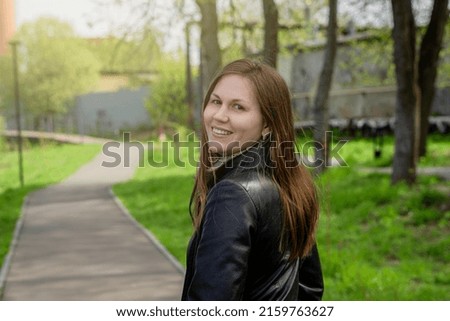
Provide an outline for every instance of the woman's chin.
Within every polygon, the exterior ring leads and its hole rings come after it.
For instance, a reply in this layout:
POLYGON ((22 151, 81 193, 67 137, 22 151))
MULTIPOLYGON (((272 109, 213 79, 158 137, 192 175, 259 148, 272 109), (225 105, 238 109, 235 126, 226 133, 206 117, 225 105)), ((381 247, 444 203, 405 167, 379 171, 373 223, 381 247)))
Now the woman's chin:
POLYGON ((228 142, 228 143, 217 141, 212 141, 212 140, 208 142, 208 148, 210 152, 211 153, 223 155, 227 155, 232 154, 240 150, 240 146, 239 142, 228 142))

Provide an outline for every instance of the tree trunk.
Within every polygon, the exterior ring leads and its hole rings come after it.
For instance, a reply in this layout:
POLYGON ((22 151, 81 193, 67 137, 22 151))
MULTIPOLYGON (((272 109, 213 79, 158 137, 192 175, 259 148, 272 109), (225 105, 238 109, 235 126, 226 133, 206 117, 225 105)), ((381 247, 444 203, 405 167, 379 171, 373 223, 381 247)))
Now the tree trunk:
POLYGON ((315 122, 314 135, 314 139, 316 147, 315 152, 315 157, 316 161, 315 170, 316 174, 322 173, 326 168, 329 162, 328 158, 329 152, 329 148, 326 137, 326 134, 328 130, 329 116, 328 104, 329 94, 331 87, 334 67, 334 63, 337 49, 337 0, 329 0, 329 20, 327 30, 327 42, 324 55, 324 61, 320 77, 314 104, 314 118, 315 122))
POLYGON ((278 47, 278 10, 274 0, 262 0, 263 4, 264 18, 265 21, 264 26, 264 61, 272 66, 276 68, 277 63, 278 47))
POLYGON ((392 0, 394 26, 393 30, 394 46, 394 57, 397 85, 395 117, 396 122, 395 131, 395 148, 393 164, 392 181, 394 184, 400 181, 404 181, 412 185, 416 179, 416 169, 418 145, 417 135, 418 135, 417 125, 418 115, 418 99, 419 89, 417 83, 417 68, 415 50, 416 47, 415 42, 416 35, 414 18, 410 0, 392 0))
POLYGON ((421 91, 420 110, 420 125, 419 156, 426 156, 426 141, 429 125, 428 119, 430 115, 435 92, 435 83, 437 75, 437 71, 439 58, 439 53, 441 49, 443 36, 449 13, 447 7, 450 0, 435 0, 429 24, 421 44, 418 71, 418 83, 421 91))
POLYGON ((218 40, 218 20, 216 6, 216 0, 195 0, 200 9, 202 18, 201 19, 201 81, 204 95, 209 84, 219 70, 222 64, 221 57, 221 53, 218 40))

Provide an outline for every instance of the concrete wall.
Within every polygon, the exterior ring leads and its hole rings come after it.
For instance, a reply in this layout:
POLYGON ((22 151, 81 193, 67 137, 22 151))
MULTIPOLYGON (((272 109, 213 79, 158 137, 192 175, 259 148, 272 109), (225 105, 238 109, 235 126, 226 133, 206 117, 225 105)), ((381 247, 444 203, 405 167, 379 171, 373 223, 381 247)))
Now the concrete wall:
MULTIPOLYGON (((329 106, 330 118, 364 118, 377 117, 388 118, 394 116, 396 100, 396 87, 375 87, 348 91, 335 91, 330 93, 329 102, 329 106)), ((310 94, 294 94, 293 103, 297 120, 313 120, 313 111, 314 95, 310 94)), ((433 102, 432 115, 450 116, 450 86, 443 88, 439 88, 436 92, 435 98, 433 102)))
MULTIPOLYGON (((370 87, 364 88, 346 89, 354 78, 353 71, 344 69, 339 62, 349 60, 349 50, 353 50, 348 46, 341 46, 338 50, 333 78, 332 90, 330 94, 329 104, 330 118, 386 117, 394 116, 396 97, 396 86, 370 87)), ((323 49, 317 49, 305 52, 301 52, 294 56, 280 56, 278 64, 278 69, 286 81, 294 97, 293 102, 297 120, 311 120, 313 116, 312 109, 317 85, 323 62, 323 49)), ((450 87, 444 87, 437 90, 433 105, 432 114, 450 116, 450 87)), ((377 70, 377 66, 367 62, 364 67, 373 77, 381 79, 386 73, 385 67, 380 66, 377 70)), ((359 84, 353 84, 355 88, 359 84)))
POLYGON ((78 97, 76 105, 76 113, 78 132, 81 134, 104 136, 117 135, 122 130, 127 130, 139 128, 148 128, 150 125, 150 118, 145 106, 145 101, 149 95, 149 90, 146 86, 136 90, 125 89, 115 92, 94 93, 81 96, 78 97))

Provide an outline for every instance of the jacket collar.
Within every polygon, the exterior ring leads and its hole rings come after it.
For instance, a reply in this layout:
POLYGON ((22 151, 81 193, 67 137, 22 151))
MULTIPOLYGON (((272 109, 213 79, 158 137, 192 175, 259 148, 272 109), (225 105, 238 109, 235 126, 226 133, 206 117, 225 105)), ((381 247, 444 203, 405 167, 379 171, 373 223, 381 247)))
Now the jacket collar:
POLYGON ((256 170, 258 171, 267 169, 271 163, 270 158, 270 148, 271 144, 269 139, 259 141, 242 152, 230 156, 222 157, 218 157, 213 167, 211 167, 209 172, 211 175, 208 180, 208 185, 211 187, 221 180, 231 175, 250 170, 256 170))

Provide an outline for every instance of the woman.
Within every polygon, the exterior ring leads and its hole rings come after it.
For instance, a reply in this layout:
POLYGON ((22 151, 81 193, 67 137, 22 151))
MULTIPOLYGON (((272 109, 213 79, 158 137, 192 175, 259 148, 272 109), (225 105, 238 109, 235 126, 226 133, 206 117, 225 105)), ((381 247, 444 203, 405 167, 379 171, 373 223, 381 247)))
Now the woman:
POLYGON ((187 267, 182 300, 314 300, 321 299, 323 288, 321 268, 314 237, 318 214, 318 206, 315 189, 311 177, 305 168, 300 165, 295 153, 295 137, 289 91, 285 82, 276 70, 264 64, 242 59, 228 64, 212 82, 207 92, 203 105, 203 112, 201 160, 191 198, 191 215, 195 231, 188 248, 187 267))

